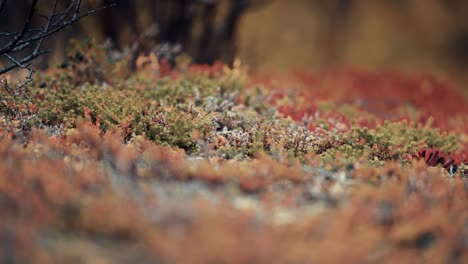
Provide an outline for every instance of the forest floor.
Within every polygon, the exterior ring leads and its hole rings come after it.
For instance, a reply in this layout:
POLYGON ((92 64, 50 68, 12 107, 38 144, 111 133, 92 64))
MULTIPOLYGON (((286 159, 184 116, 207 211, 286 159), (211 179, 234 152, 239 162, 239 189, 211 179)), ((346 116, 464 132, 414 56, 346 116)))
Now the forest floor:
POLYGON ((190 64, 186 58, 177 58, 172 64, 153 55, 138 57, 134 71, 127 53, 112 54, 92 41, 76 41, 71 44, 66 62, 38 74, 32 83, 18 91, 6 75, 0 83, 2 125, 0 132, 0 263, 360 263, 468 263, 468 100, 457 87, 427 75, 407 75, 394 72, 376 72, 353 69, 319 72, 292 72, 279 76, 272 74, 248 75, 247 68, 236 61, 232 69, 218 62, 211 66, 190 64))

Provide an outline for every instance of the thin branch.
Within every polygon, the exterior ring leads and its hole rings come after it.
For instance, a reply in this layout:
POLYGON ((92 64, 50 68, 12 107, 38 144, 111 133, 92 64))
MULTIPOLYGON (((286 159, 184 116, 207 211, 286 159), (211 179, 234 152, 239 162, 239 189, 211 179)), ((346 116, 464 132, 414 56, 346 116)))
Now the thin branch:
POLYGON ((9 44, 5 45, 1 50, 0 48, 0 54, 3 54, 8 52, 12 50, 20 41, 22 39, 29 28, 32 21, 37 3, 37 0, 33 0, 30 11, 28 15, 27 19, 22 29, 9 44))
MULTIPOLYGON (((19 61, 22 64, 30 62, 36 58, 46 53, 48 53, 48 51, 39 51, 41 52, 31 54, 28 56, 19 61)), ((16 64, 10 64, 10 65, 0 69, 0 74, 4 74, 18 67, 18 65, 16 64)))
POLYGON ((73 19, 77 19, 79 14, 79 12, 81 5, 81 0, 78 0, 74 15, 73 14, 73 19))
POLYGON ((29 73, 27 77, 26 77, 25 81, 22 81, 24 82, 18 84, 16 88, 16 91, 19 91, 25 86, 31 82, 32 82, 32 78, 34 73, 34 70, 33 69, 29 67, 29 68, 26 69, 30 72, 29 73))
POLYGON ((25 40, 18 42, 18 45, 23 44, 41 39, 41 38, 45 38, 63 29, 64 28, 69 26, 75 23, 79 20, 90 15, 110 7, 115 6, 115 4, 112 4, 105 6, 98 9, 92 10, 73 19, 44 34, 33 37, 31 39, 25 40))
POLYGON ((14 58, 8 54, 4 54, 4 56, 5 56, 11 61, 19 67, 24 69, 28 67, 30 66, 28 65, 24 65, 20 62, 18 61, 14 58))
MULTIPOLYGON (((58 0, 54 0, 50 9, 50 11, 46 18, 47 22, 45 26, 32 29, 30 28, 32 19, 34 15, 37 0, 33 0, 29 14, 26 22, 25 22, 21 31, 16 33, 0 32, 0 37, 12 37, 13 39, 0 50, 0 56, 4 56, 9 59, 12 63, 5 67, 0 69, 0 74, 3 74, 15 68, 25 68, 23 66, 48 51, 41 51, 41 47, 45 39, 63 29, 74 24, 83 18, 102 10, 116 5, 115 3, 107 5, 97 9, 92 10, 80 15, 81 0, 72 0, 65 10, 61 12, 57 12, 58 0), (32 48, 31 54, 21 59, 16 59, 11 55, 27 49, 32 48)), ((0 7, 3 7, 6 1, 0 0, 0 7)))
POLYGON ((73 10, 74 4, 74 2, 71 2, 67 9, 64 11, 60 13, 57 13, 56 16, 62 16, 57 20, 56 24, 58 24, 62 23, 63 20, 68 16, 69 16, 69 13, 73 10))
POLYGON ((4 54, 13 64, 20 68, 25 69, 29 71, 29 73, 24 82, 18 84, 16 88, 12 91, 17 95, 18 95, 19 91, 25 86, 29 83, 32 82, 32 78, 34 71, 30 66, 32 64, 28 63, 27 65, 23 65, 22 63, 18 61, 13 57, 7 54, 4 54))
MULTIPOLYGON (((54 0, 50 13, 48 17, 47 23, 44 29, 43 28, 43 32, 47 32, 49 30, 53 20, 53 16, 56 11, 58 0, 54 0)), ((43 42, 44 38, 41 38, 38 42, 33 52, 34 53, 38 53, 43 42)))
MULTIPOLYGON (((19 32, 0 32, 0 37, 9 37, 19 34, 19 32)), ((36 28, 34 29, 28 29, 26 33, 25 34, 25 35, 35 32, 39 32, 43 30, 43 28, 36 28)))
POLYGON ((6 4, 7 0, 0 0, 0 14, 4 8, 6 4))

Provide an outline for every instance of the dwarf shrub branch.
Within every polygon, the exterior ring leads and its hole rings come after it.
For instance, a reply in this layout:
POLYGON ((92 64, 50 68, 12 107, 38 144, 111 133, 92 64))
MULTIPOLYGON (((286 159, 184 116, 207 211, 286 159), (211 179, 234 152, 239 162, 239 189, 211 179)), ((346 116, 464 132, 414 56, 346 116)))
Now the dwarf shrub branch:
MULTIPOLYGON (((4 74, 18 68, 30 71, 25 81, 19 84, 16 88, 17 91, 33 80, 32 77, 34 71, 31 65, 32 61, 49 51, 43 49, 43 41, 65 28, 74 24, 83 18, 103 9, 113 5, 113 4, 81 13, 80 11, 82 0, 70 0, 64 8, 59 8, 59 1, 55 0, 50 4, 48 15, 40 15, 37 10, 38 6, 38 0, 33 0, 29 6, 28 14, 19 31, 8 31, 0 32, 0 60, 5 62, 4 66, 0 68, 0 74, 4 74), (38 21, 44 21, 39 23, 34 23, 38 21)), ((8 10, 7 5, 8 0, 2 0, 0 3, 0 15, 8 10)))

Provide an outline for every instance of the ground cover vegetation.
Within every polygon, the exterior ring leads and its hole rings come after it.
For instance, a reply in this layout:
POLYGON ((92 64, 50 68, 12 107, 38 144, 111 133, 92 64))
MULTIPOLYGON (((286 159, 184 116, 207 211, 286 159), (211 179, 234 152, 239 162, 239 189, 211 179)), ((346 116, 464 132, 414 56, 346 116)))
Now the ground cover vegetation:
POLYGON ((106 46, 89 39, 71 41, 63 64, 38 72, 33 80, 17 89, 11 75, 3 76, 0 85, 0 111, 2 115, 0 134, 0 234, 1 240, 0 263, 210 263, 392 263, 396 262, 463 263, 468 262, 468 152, 468 117, 467 100, 458 89, 447 82, 423 75, 416 76, 389 72, 372 72, 354 69, 324 72, 292 72, 285 77, 265 74, 249 76, 247 67, 237 60, 232 67, 218 63, 211 65, 193 65, 187 56, 176 56, 171 62, 152 53, 140 56, 134 61, 131 53, 110 51, 106 46))

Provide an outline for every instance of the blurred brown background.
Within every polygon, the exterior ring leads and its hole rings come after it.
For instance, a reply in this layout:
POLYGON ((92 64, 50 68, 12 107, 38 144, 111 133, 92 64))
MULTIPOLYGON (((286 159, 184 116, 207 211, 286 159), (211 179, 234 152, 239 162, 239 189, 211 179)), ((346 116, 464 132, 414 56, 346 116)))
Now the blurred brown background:
MULTIPOLYGON (((82 21, 77 27, 49 40, 54 52, 48 60, 52 62, 60 61, 61 50, 66 39, 77 34, 94 36, 102 40, 106 38, 112 39, 117 49, 130 45, 140 38, 139 52, 148 52, 157 44, 166 43, 177 44, 198 63, 211 63, 217 58, 229 63, 237 56, 254 71, 282 71, 290 69, 322 69, 352 66, 374 69, 393 69, 412 72, 429 72, 457 82, 466 89, 468 85, 468 1, 460 0, 274 0, 121 0, 114 1, 100 0, 87 0, 83 9, 97 7, 113 2, 117 5, 82 21), (150 25, 158 25, 150 29, 150 25)), ((18 18, 15 12, 25 12, 15 0, 15 8, 11 8, 10 15, 0 18, 0 25, 13 25, 18 18)), ((29 1, 23 0, 25 7, 29 1)))
POLYGON ((246 14, 239 28, 239 55, 242 60, 260 70, 280 70, 292 68, 308 68, 319 69, 352 66, 374 69, 393 69, 412 72, 429 72, 458 82, 467 90, 468 83, 468 1, 458 0, 330 0, 297 0, 287 1, 277 0, 263 8, 246 14))

